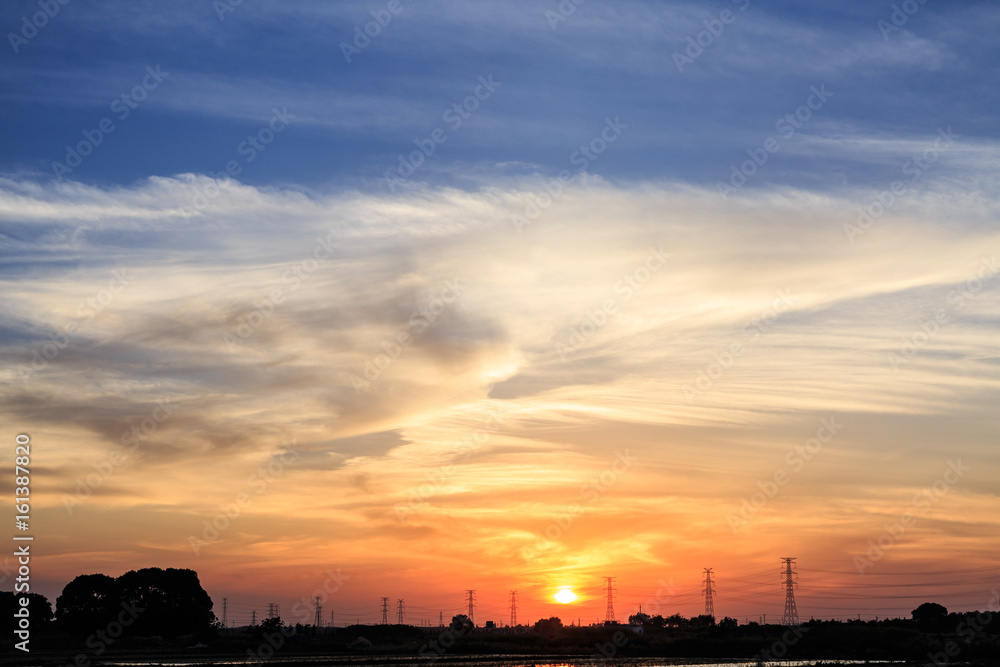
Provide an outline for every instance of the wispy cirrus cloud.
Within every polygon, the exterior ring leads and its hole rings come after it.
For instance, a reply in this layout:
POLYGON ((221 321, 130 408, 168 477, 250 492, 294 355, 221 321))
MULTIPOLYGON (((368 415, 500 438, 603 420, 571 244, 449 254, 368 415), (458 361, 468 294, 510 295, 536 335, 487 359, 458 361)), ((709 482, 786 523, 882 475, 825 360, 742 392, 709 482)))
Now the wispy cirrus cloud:
MULTIPOLYGON (((713 191, 662 183, 620 187, 594 178, 580 181, 524 233, 516 233, 510 217, 539 186, 526 179, 475 191, 417 188, 390 198, 354 193, 256 188, 234 182, 196 217, 179 213, 199 185, 197 177, 180 176, 113 188, 6 179, 0 209, 18 255, 38 258, 31 284, 5 271, 6 309, 1 330, 8 425, 53 442, 57 474, 39 481, 50 498, 60 498, 163 399, 175 410, 74 514, 94 520, 133 506, 138 542, 179 558, 224 564, 236 553, 297 549, 306 563, 311 549, 336 546, 349 560, 373 549, 389 553, 418 535, 463 553, 441 524, 460 521, 469 548, 484 549, 529 576, 540 567, 598 568, 627 552, 637 565, 663 557, 661 540, 696 518, 717 539, 730 533, 725 513, 829 415, 867 428, 847 428, 804 476, 817 485, 774 500, 753 523, 760 535, 778 535, 770 510, 781 511, 781 526, 812 526, 820 505, 832 523, 824 543, 846 549, 859 501, 877 518, 940 466, 939 448, 959 418, 964 425, 955 454, 975 463, 976 476, 992 474, 998 465, 988 436, 998 387, 995 342, 1000 276, 990 277, 903 369, 893 369, 888 355, 993 260, 1000 235, 978 222, 978 204, 943 221, 934 186, 915 191, 906 211, 892 211, 856 245, 848 242, 841 227, 853 218, 859 193, 836 196, 789 190, 747 196, 739 208, 723 204, 713 191), (294 500, 277 497, 247 510, 228 535, 195 558, 185 541, 251 474, 292 441, 302 455, 275 483, 295 486, 294 500), (527 563, 518 554, 589 479, 597 479, 616 447, 627 447, 638 459, 625 481, 591 505, 558 544, 527 563), (609 320, 564 359, 556 348, 646 260, 652 247, 670 253, 665 266, 651 275, 609 320), (402 526, 393 508, 444 464, 454 471, 402 526), (901 447, 907 451, 877 497, 851 480, 901 447), (454 447, 499 410, 505 421, 472 456, 456 457, 454 447), (108 285, 112 270, 125 270, 130 282, 97 313, 79 309, 108 285), (71 324, 79 329, 43 368, 31 368, 35 353, 71 324), (678 496, 669 509, 643 498, 667 482, 678 496), (333 510, 338 514, 337 537, 312 537, 333 510), (493 511, 514 489, 518 510, 501 519, 493 511), (791 295, 791 306, 768 316, 780 290, 791 295), (645 535, 640 526, 667 521, 666 536, 645 535), (457 299, 441 299, 448 281, 458 283, 457 299), (165 507, 189 522, 161 519, 165 507), (294 501, 297 520, 279 519, 294 501), (220 478, 215 467, 223 462, 233 475, 220 478), (735 341, 743 351, 724 362, 735 341), (411 338, 394 350, 400 332, 411 338), (693 401, 684 387, 700 388, 693 401)), ((971 526, 947 513, 925 529, 991 539, 980 481, 954 493, 979 519, 971 526)))

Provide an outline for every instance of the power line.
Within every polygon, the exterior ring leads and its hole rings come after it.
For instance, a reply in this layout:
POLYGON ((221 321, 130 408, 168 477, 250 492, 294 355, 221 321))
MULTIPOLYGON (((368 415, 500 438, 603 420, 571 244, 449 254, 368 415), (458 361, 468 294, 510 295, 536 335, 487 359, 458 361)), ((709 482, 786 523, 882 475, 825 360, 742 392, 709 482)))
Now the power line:
POLYGON ((517 621, 516 590, 510 590, 510 626, 515 628, 518 624, 517 621))
POLYGON ((382 606, 381 610, 382 614, 381 619, 382 617, 381 624, 384 625, 388 625, 388 609, 389 597, 382 597, 381 600, 382 606))
POLYGON ((404 624, 404 615, 405 603, 403 599, 397 599, 397 618, 399 626, 404 624))

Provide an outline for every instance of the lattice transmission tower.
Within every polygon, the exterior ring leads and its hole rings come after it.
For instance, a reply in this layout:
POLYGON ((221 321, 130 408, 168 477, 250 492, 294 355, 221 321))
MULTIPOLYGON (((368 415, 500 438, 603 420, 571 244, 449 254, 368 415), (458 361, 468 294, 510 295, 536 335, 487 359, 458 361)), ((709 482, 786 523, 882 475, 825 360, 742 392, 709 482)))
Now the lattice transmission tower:
POLYGON ((798 625, 799 622, 796 604, 794 596, 794 589, 795 583, 793 575, 798 574, 793 569, 793 564, 796 558, 782 557, 785 567, 783 573, 785 577, 784 584, 786 588, 786 595, 784 612, 782 620, 782 624, 786 626, 798 625))
POLYGON ((475 626, 474 614, 475 596, 476 590, 472 589, 467 589, 466 592, 467 595, 468 611, 467 615, 469 619, 473 626, 475 626))
POLYGON ((381 597, 381 625, 388 625, 388 609, 389 597, 381 597))
POLYGON ((713 568, 704 568, 705 575, 706 575, 704 583, 705 607, 705 615, 715 618, 713 594, 714 592, 714 584, 711 577, 712 577, 713 568))
POLYGON ((616 622, 613 604, 614 589, 613 584, 616 577, 604 577, 607 583, 607 587, 606 592, 607 600, 606 615, 605 622, 610 623, 616 622))

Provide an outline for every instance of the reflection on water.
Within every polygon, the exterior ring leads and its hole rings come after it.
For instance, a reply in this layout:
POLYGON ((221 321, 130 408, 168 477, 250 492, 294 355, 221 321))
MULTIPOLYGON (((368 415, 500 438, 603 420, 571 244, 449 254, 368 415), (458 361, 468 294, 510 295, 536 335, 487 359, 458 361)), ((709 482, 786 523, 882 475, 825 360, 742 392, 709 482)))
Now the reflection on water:
MULTIPOLYGON (((602 665, 606 667, 760 667, 761 663, 746 661, 700 662, 688 659, 657 658, 607 659, 594 656, 564 657, 525 655, 508 656, 478 656, 474 658, 459 658, 431 660, 415 659, 411 657, 335 656, 322 656, 274 657, 262 663, 253 660, 225 658, 219 659, 204 658, 165 662, 153 660, 102 662, 108 667, 200 667, 260 664, 284 665, 288 667, 299 665, 311 667, 347 667, 356 665, 360 667, 404 667, 410 665, 435 665, 441 667, 581 667, 591 665, 602 665)), ((827 665, 904 664, 890 661, 834 660, 789 660, 767 662, 767 667, 811 667, 815 665, 827 665)))

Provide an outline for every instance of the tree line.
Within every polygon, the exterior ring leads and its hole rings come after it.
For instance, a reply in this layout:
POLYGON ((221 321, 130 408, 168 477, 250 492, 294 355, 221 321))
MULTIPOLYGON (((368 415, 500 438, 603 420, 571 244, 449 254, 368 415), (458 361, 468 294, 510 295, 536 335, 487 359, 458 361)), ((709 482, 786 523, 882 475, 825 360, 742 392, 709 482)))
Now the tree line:
MULTIPOLYGON (((100 574, 80 575, 67 584, 57 599, 54 617, 51 604, 43 595, 29 594, 29 608, 32 618, 45 624, 54 624, 56 630, 72 635, 86 636, 111 629, 117 636, 157 636, 170 639, 183 635, 207 636, 217 625, 211 598, 201 585, 196 572, 190 569, 160 568, 153 567, 130 571, 116 577, 100 574)), ((4 591, 0 596, 0 606, 9 619, 17 607, 20 594, 4 591)))

